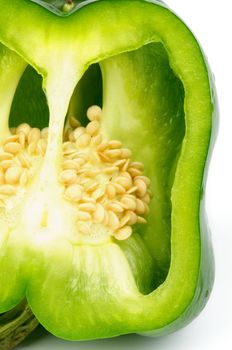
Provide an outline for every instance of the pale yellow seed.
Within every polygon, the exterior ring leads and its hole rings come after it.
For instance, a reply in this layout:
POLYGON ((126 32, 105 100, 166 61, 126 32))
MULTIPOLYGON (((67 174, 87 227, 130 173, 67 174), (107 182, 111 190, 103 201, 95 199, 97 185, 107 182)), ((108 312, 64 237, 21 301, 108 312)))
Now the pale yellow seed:
POLYGON ((65 160, 63 163, 63 169, 66 170, 74 170, 78 171, 80 169, 81 165, 79 164, 80 163, 74 160, 65 160))
POLYGON ((89 146, 89 145, 91 141, 91 136, 89 134, 85 133, 86 134, 82 134, 81 137, 80 135, 76 141, 76 147, 85 147, 89 146))
POLYGON ((26 136, 24 132, 20 131, 18 135, 19 135, 19 142, 22 147, 24 147, 26 142, 26 136))
POLYGON ((93 214, 93 219, 95 223, 102 223, 104 220, 105 216, 105 212, 104 208, 101 204, 97 203, 95 208, 95 212, 93 214))
POLYGON ((118 170, 118 167, 114 166, 112 166, 110 167, 104 168, 103 171, 105 174, 114 174, 112 173, 118 172, 119 168, 118 170))
POLYGON ((93 136, 91 141, 93 145, 97 146, 101 144, 102 140, 102 136, 103 135, 99 134, 95 136, 93 136))
POLYGON ((113 159, 112 161, 112 158, 111 158, 107 156, 105 156, 107 155, 101 152, 98 153, 102 160, 107 163, 112 163, 113 159))
POLYGON ((121 206, 122 206, 121 202, 120 201, 115 199, 116 200, 111 201, 111 203, 117 204, 121 206))
POLYGON ((14 166, 7 169, 5 173, 5 182, 8 184, 13 185, 19 182, 20 177, 22 173, 22 168, 14 166))
POLYGON ((134 200, 137 198, 132 194, 126 194, 121 198, 129 198, 133 200, 134 200))
POLYGON ((80 175, 87 176, 85 177, 90 176, 88 177, 94 176, 93 174, 94 170, 90 170, 90 168, 80 168, 82 169, 78 170, 77 174, 80 175))
POLYGON ((1 169, 0 172, 0 185, 4 184, 5 182, 5 178, 4 173, 1 169))
POLYGON ((108 226, 113 230, 117 230, 119 228, 120 224, 120 222, 118 216, 114 213, 116 212, 110 211, 108 211, 108 226))
POLYGON ((70 158, 74 158, 76 153, 78 153, 76 148, 75 145, 72 144, 72 148, 70 145, 70 147, 66 147, 65 150, 63 147, 63 154, 66 159, 70 158))
POLYGON ((140 215, 144 215, 146 211, 146 208, 144 203, 141 199, 137 198, 136 199, 136 214, 140 215))
POLYGON ((81 203, 83 204, 79 204, 79 208, 81 211, 94 212, 96 208, 96 205, 92 203, 81 203))
POLYGON ((37 143, 41 137, 41 134, 40 129, 36 128, 32 128, 29 132, 28 137, 28 142, 29 144, 35 142, 33 143, 37 143))
POLYGON ((96 204, 96 200, 94 198, 83 195, 82 200, 81 198, 81 202, 90 203, 96 204))
POLYGON ((85 160, 86 161, 90 160, 89 159, 89 157, 87 153, 76 151, 76 155, 77 159, 80 158, 85 160))
POLYGON ((94 105, 90 107, 89 107, 87 111, 87 116, 90 121, 95 121, 95 120, 99 121, 101 118, 102 114, 102 110, 99 106, 95 105, 94 105))
POLYGON ((129 210, 130 210, 134 211, 136 208, 136 199, 134 196, 133 198, 128 196, 129 195, 126 195, 122 197, 121 202, 123 205, 124 209, 129 210))
POLYGON ((114 186, 116 190, 117 194, 121 195, 125 193, 126 191, 125 187, 124 187, 121 185, 117 183, 114 183, 114 186))
POLYGON ((86 133, 86 129, 83 127, 79 127, 75 129, 74 132, 74 137, 76 141, 81 135, 82 135, 86 133))
POLYGON ((107 149, 109 145, 108 146, 108 142, 102 142, 101 144, 97 146, 97 150, 98 152, 102 152, 106 150, 107 149))
POLYGON ((120 204, 114 202, 110 202, 107 206, 109 210, 111 210, 116 213, 122 213, 124 210, 120 202, 120 204))
POLYGON ((71 184, 75 182, 77 178, 76 171, 74 170, 65 170, 63 171, 62 171, 59 178, 61 182, 65 183, 66 184, 71 184))
POLYGON ((124 165, 127 161, 126 159, 122 159, 118 160, 112 165, 120 167, 124 165))
POLYGON ((135 168, 139 170, 144 170, 144 166, 143 163, 139 162, 131 162, 131 167, 135 168))
POLYGON ((109 219, 109 215, 107 210, 105 210, 104 217, 103 225, 104 224, 106 227, 108 225, 109 219))
POLYGON ((72 142, 68 141, 67 141, 63 143, 62 148, 63 146, 63 151, 66 152, 68 152, 70 150, 75 150, 76 152, 76 149, 72 142))
POLYGON ((27 150, 29 155, 34 155, 36 154, 37 146, 37 142, 31 142, 28 147, 27 150))
POLYGON ((85 222, 81 221, 78 222, 78 227, 79 231, 83 234, 87 234, 86 235, 90 234, 90 229, 89 225, 85 222))
POLYGON ((137 223, 139 223, 143 224, 147 223, 147 220, 142 217, 138 216, 137 219, 137 223))
POLYGON ((105 193, 103 196, 98 199, 97 200, 98 203, 105 204, 108 200, 107 196, 105 193))
POLYGON ((87 161, 83 158, 75 157, 77 156, 73 155, 70 160, 74 161, 76 164, 79 170, 81 167, 81 166, 85 164, 86 162, 87 161))
POLYGON ((136 176, 134 179, 134 180, 138 180, 138 179, 142 180, 147 184, 145 185, 150 186, 151 182, 151 181, 147 176, 141 175, 140 176, 136 176))
POLYGON ((29 133, 31 129, 31 128, 27 123, 23 123, 19 125, 16 129, 16 134, 20 134, 18 133, 22 132, 27 136, 29 133))
POLYGON ((13 160, 4 160, 0 162, 0 167, 4 170, 5 170, 14 165, 15 165, 15 164, 13 160))
POLYGON ((80 126, 80 122, 73 116, 70 116, 68 120, 69 120, 69 124, 72 128, 76 128, 80 126))
POLYGON ((137 191, 137 186, 134 186, 132 187, 128 190, 126 192, 127 194, 131 194, 137 191))
POLYGON ((100 173, 100 170, 95 169, 95 171, 93 168, 92 170, 88 170, 85 172, 85 176, 87 176, 91 178, 94 177, 100 173))
POLYGON ((135 225, 133 224, 137 223, 137 215, 132 211, 128 211, 128 212, 130 215, 130 220, 128 222, 129 225, 135 225))
POLYGON ((100 123, 96 120, 95 120, 91 122, 87 125, 86 130, 86 132, 91 136, 95 136, 98 132, 100 128, 100 123))
POLYGON ((93 183, 91 183, 88 187, 87 185, 86 192, 92 192, 96 190, 98 188, 99 184, 97 181, 93 183))
POLYGON ((130 174, 126 171, 122 172, 119 174, 124 177, 130 179, 128 180, 132 180, 132 178, 130 174))
POLYGON ((16 188, 15 190, 14 186, 7 184, 5 185, 1 185, 0 188, 0 194, 8 195, 12 195, 15 194, 16 188))
POLYGON ((116 178, 115 181, 118 184, 122 186, 127 190, 132 187, 132 182, 131 178, 128 178, 124 176, 120 176, 116 178))
POLYGON ((142 175, 142 172, 139 170, 135 168, 131 167, 130 168, 129 166, 128 171, 133 178, 137 177, 138 176, 142 175))
POLYGON ((91 214, 89 212, 83 211, 78 211, 77 216, 78 219, 81 220, 86 221, 90 221, 91 219, 91 214))
POLYGON ((76 141, 74 135, 74 131, 72 129, 68 129, 68 138, 70 142, 75 142, 76 141))
POLYGON ((142 197, 141 200, 146 203, 149 204, 151 199, 150 198, 149 194, 147 193, 146 192, 145 196, 142 197))
POLYGON ((119 149, 113 149, 111 150, 105 150, 104 153, 106 156, 112 159, 119 158, 121 155, 121 150, 119 149))
POLYGON ((129 222, 131 217, 130 212, 126 212, 124 216, 120 219, 120 228, 124 226, 129 222))
POLYGON ((27 183, 29 179, 29 175, 28 170, 25 169, 20 177, 20 178, 19 182, 20 186, 25 186, 27 183))
POLYGON ((128 168, 130 164, 130 159, 127 159, 127 160, 123 166, 122 169, 123 172, 127 172, 128 168))
POLYGON ((139 197, 143 197, 146 194, 147 190, 147 186, 145 182, 143 181, 145 180, 138 179, 134 181, 134 185, 137 186, 137 190, 136 193, 139 197))
POLYGON ((22 147, 19 143, 15 142, 10 142, 8 143, 3 146, 3 150, 6 152, 10 153, 15 154, 19 153, 21 151, 22 147))
POLYGON ((116 140, 111 140, 110 142, 109 140, 108 146, 109 144, 109 148, 114 149, 118 149, 122 147, 122 143, 120 141, 116 140))
POLYGON ((83 190, 81 186, 77 184, 72 184, 74 185, 70 185, 65 191, 65 197, 69 200, 77 202, 82 198, 83 190))
POLYGON ((37 151, 39 155, 43 155, 44 156, 46 152, 47 144, 46 140, 42 139, 40 139, 37 144, 37 151))
POLYGON ((64 151, 63 154, 66 160, 67 159, 74 159, 76 160, 78 152, 79 153, 76 148, 76 147, 72 149, 71 148, 67 150, 64 151))
POLYGON ((1 154, 0 152, 0 161, 7 160, 12 160, 13 158, 13 154, 11 153, 6 152, 2 152, 1 154))
POLYGON ((18 141, 19 139, 19 135, 13 135, 9 136, 3 141, 3 145, 7 144, 8 143, 13 143, 18 141))
POLYGON ((47 139, 48 137, 49 132, 49 128, 47 126, 45 129, 44 127, 41 131, 41 136, 43 139, 47 139))
POLYGON ((124 240, 128 239, 131 236, 132 232, 132 228, 129 226, 124 226, 124 227, 116 231, 113 235, 117 240, 124 240))
POLYGON ((109 198, 110 199, 111 199, 115 198, 116 194, 116 189, 114 185, 112 184, 107 184, 106 189, 106 193, 109 198))
POLYGON ((105 192, 104 189, 100 188, 96 189, 92 194, 92 196, 95 200, 99 200, 103 195, 104 197, 105 192))
POLYGON ((89 183, 89 179, 84 177, 84 178, 80 176, 78 176, 78 183, 80 183, 82 185, 87 185, 85 184, 89 183))
POLYGON ((132 154, 131 150, 126 148, 122 148, 121 151, 121 156, 122 158, 126 158, 126 159, 131 157, 132 155, 132 154))
POLYGON ((19 153, 17 157, 20 163, 23 167, 28 168, 31 166, 31 162, 30 162, 29 158, 26 153, 20 152, 22 153, 19 153))
POLYGON ((123 217, 121 218, 120 223, 120 227, 122 227, 126 225, 126 224, 130 225, 134 225, 137 221, 137 215, 132 211, 127 211, 123 217))

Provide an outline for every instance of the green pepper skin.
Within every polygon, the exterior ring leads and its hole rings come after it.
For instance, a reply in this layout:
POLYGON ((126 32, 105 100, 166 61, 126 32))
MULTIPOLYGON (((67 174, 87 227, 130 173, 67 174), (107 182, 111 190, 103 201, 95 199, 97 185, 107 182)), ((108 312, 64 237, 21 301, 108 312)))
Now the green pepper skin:
MULTIPOLYGON (((139 333, 152 336, 165 335, 183 327, 198 315, 208 300, 214 277, 214 264, 211 244, 204 211, 204 189, 206 178, 205 171, 212 133, 213 120, 217 113, 214 84, 204 55, 193 35, 183 22, 164 5, 157 1, 133 0, 103 0, 82 2, 66 15, 42 1, 16 0, 9 2, 0 0, 0 113, 8 117, 16 88, 28 63, 43 77, 43 85, 51 114, 60 110, 66 114, 75 86, 91 64, 100 62, 103 79, 103 129, 106 136, 121 139, 132 149, 138 160, 142 160, 151 180, 155 197, 152 203, 147 228, 141 232, 140 228, 127 243, 121 246, 114 243, 96 246, 73 246, 62 238, 43 238, 12 235, 8 236, 1 226, 0 245, 0 280, 4 281, 0 289, 0 311, 4 312, 12 308, 26 296, 33 313, 43 326, 55 335, 68 340, 81 340, 112 337, 129 333, 139 333), (144 273, 156 280, 158 286, 151 292, 149 282, 142 293, 138 283, 144 285, 144 273), (145 263, 137 267, 140 260, 145 263), (137 254, 131 254, 134 248, 137 254), (155 263, 153 267, 151 255, 155 263)), ((0 122, 0 137, 6 133, 6 123, 0 122)))

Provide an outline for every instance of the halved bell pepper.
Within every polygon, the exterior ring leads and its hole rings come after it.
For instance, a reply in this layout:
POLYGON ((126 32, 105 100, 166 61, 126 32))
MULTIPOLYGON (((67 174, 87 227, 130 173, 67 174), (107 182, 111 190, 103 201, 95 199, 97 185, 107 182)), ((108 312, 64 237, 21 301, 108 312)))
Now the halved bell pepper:
POLYGON ((204 308, 212 287, 214 271, 213 255, 204 213, 204 199, 205 172, 212 131, 213 116, 216 112, 215 92, 207 62, 194 36, 184 23, 160 1, 130 0, 68 1, 16 0, 9 2, 0 0, 0 165, 1 169, 0 200, 0 312, 4 313, 12 309, 25 298, 38 321, 49 331, 59 337, 70 340, 105 338, 133 332, 156 336, 167 334, 187 325, 204 308), (84 198, 83 191, 95 194, 84 198), (90 176, 99 180, 91 183, 90 176), (83 162, 90 164, 88 168, 84 168, 83 162))

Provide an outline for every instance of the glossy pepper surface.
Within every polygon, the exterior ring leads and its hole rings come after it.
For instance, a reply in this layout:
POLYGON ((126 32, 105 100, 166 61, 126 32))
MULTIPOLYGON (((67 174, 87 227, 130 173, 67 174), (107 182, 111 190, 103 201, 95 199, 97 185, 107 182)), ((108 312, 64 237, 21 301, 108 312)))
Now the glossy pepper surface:
POLYGON ((7 312, 26 298, 34 315, 45 328, 55 335, 68 340, 96 339, 134 332, 157 336, 172 332, 188 324, 203 308, 211 291, 213 278, 213 260, 211 246, 205 221, 202 195, 205 179, 204 174, 212 131, 212 120, 215 113, 215 97, 210 73, 202 51, 192 33, 180 19, 161 2, 140 0, 107 0, 75 2, 43 1, 15 0, 11 2, 0 0, 0 138, 1 196, 0 229, 0 312, 7 312))

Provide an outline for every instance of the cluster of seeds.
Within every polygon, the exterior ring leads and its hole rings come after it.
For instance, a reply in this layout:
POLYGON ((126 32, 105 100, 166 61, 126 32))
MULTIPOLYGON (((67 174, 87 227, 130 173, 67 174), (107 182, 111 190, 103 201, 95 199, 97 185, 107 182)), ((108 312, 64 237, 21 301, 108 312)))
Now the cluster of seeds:
POLYGON ((108 228, 112 236, 119 240, 127 239, 132 233, 131 226, 137 223, 146 223, 144 216, 149 213, 150 192, 149 188, 150 182, 149 178, 143 175, 143 171, 144 167, 142 163, 131 161, 132 153, 129 149, 123 147, 120 141, 116 140, 108 141, 104 140, 100 132, 100 124, 102 112, 100 107, 96 106, 91 106, 87 112, 87 116, 90 121, 86 127, 82 127, 75 118, 71 117, 69 121, 70 128, 67 129, 65 134, 66 140, 63 145, 63 170, 60 175, 60 181, 65 187, 64 197, 68 200, 76 203, 78 210, 77 214, 79 230, 82 233, 88 235, 91 231, 91 223, 102 224, 108 228))
POLYGON ((37 128, 31 128, 28 124, 24 123, 15 128, 11 128, 12 135, 6 138, 2 143, 0 149, 0 206, 4 208, 8 197, 16 193, 16 192, 20 187, 25 186, 33 174, 32 167, 33 160, 37 157, 43 157, 45 153, 47 145, 48 127, 41 130, 37 128))
MULTIPOLYGON (((73 117, 69 117, 64 136, 62 170, 59 177, 60 182, 64 188, 64 198, 75 205, 79 232, 85 235, 91 234, 92 224, 102 224, 112 236, 119 240, 127 239, 132 233, 131 226, 137 223, 147 223, 144 217, 148 214, 151 194, 149 188, 150 182, 149 178, 143 175, 144 165, 140 162, 131 161, 132 153, 129 149, 123 147, 121 142, 117 140, 104 140, 100 132, 100 126, 102 111, 99 106, 91 106, 87 112, 87 116, 90 121, 85 128, 73 117)), ((40 161, 45 155, 48 141, 48 127, 41 130, 31 127, 25 123, 11 130, 12 135, 3 141, 0 148, 0 206, 5 208, 7 199, 28 183, 35 170, 34 165, 39 157, 40 161)))

